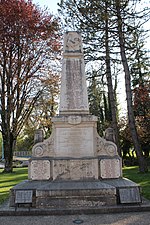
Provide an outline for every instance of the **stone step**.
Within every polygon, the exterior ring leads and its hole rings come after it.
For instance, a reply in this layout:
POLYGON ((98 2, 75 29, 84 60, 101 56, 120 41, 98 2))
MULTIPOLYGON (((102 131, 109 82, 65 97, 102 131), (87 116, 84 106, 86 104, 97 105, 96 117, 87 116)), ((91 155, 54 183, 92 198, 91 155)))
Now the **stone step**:
POLYGON ((79 207, 83 208, 96 207, 108 205, 116 205, 116 189, 110 185, 104 183, 99 181, 65 181, 61 182, 54 182, 48 183, 48 184, 41 187, 37 188, 36 193, 36 207, 39 208, 70 208, 74 209, 79 207))
POLYGON ((21 197, 20 201, 22 202, 24 198, 28 199, 29 190, 32 190, 33 195, 32 198, 32 207, 39 208, 51 208, 64 207, 73 209, 77 206, 81 206, 83 208, 93 207, 100 206, 107 206, 121 204, 140 204, 141 202, 140 190, 139 186, 135 183, 126 179, 122 178, 120 179, 109 179, 85 181, 25 181, 15 186, 11 191, 10 206, 15 206, 17 192, 21 191, 21 197))
POLYGON ((38 208, 42 208, 59 209, 63 208, 64 209, 74 209, 85 208, 83 209, 90 208, 95 208, 99 207, 106 206, 116 205, 116 196, 114 195, 110 196, 108 195, 104 195, 102 196, 80 196, 58 197, 37 197, 36 200, 36 207, 38 208))

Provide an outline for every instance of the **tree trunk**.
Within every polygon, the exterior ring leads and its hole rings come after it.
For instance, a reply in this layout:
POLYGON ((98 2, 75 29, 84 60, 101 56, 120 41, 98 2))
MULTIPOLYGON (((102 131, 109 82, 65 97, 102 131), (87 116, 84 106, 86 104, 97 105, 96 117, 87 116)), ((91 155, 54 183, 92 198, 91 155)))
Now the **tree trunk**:
POLYGON ((115 135, 115 142, 117 146, 118 152, 118 153, 121 157, 121 153, 119 141, 119 135, 117 123, 117 117, 116 102, 112 81, 111 69, 110 64, 110 58, 109 41, 108 23, 108 18, 107 14, 108 14, 107 10, 108 6, 108 2, 106 0, 105 7, 105 18, 106 16, 105 23, 105 40, 106 58, 106 74, 108 89, 108 93, 111 110, 112 120, 112 127, 114 131, 115 135))
POLYGON ((120 10, 120 0, 116 0, 117 21, 118 25, 118 30, 120 49, 121 57, 125 74, 125 84, 126 88, 127 106, 128 115, 129 125, 133 142, 136 153, 138 159, 139 165, 139 171, 144 173, 148 171, 147 163, 146 162, 141 149, 137 132, 134 115, 132 103, 132 96, 131 83, 131 79, 130 75, 129 68, 127 61, 125 50, 124 37, 122 29, 122 20, 120 10))
POLYGON ((4 172, 9 173, 13 172, 13 154, 14 146, 16 141, 13 136, 11 132, 9 135, 8 133, 9 137, 9 138, 4 135, 3 136, 4 149, 4 153, 5 165, 4 172))

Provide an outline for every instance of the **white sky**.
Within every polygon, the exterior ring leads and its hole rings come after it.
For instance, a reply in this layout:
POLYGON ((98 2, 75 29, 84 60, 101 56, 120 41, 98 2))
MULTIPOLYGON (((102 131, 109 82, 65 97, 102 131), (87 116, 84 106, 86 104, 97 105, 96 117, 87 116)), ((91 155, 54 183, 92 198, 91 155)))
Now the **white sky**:
POLYGON ((59 1, 61 0, 33 0, 33 3, 37 4, 41 7, 44 7, 45 6, 49 8, 51 13, 56 14, 57 12, 57 7, 58 9, 57 3, 61 2, 59 1))

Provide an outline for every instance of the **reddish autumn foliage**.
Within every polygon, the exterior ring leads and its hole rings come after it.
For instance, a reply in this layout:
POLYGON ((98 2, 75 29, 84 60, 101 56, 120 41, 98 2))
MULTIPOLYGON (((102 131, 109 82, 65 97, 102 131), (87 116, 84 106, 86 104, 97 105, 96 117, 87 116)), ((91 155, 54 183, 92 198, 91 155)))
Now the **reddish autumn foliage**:
POLYGON ((133 92, 134 96, 134 105, 133 103, 135 118, 137 127, 137 131, 139 136, 141 146, 143 151, 144 151, 144 155, 148 157, 149 156, 150 148, 150 109, 150 88, 148 84, 148 83, 144 84, 140 84, 139 87, 134 88, 133 92))
POLYGON ((31 40, 35 42, 39 42, 41 40, 48 40, 47 44, 53 49, 57 50, 56 46, 59 46, 58 37, 58 21, 57 19, 53 19, 53 16, 49 14, 46 10, 42 10, 37 7, 37 6, 33 4, 31 0, 26 1, 24 0, 1 0, 0 5, 0 41, 6 44, 8 48, 8 44, 12 44, 14 45, 21 41, 29 41, 31 44, 31 40))
POLYGON ((139 87, 134 88, 133 92, 134 96, 134 108, 135 116, 146 116, 146 115, 148 112, 150 108, 150 102, 149 87, 146 85, 139 85, 139 87))
POLYGON ((13 150, 17 137, 33 108, 35 103, 41 92, 41 81, 36 79, 44 75, 44 68, 46 68, 46 64, 50 63, 54 51, 59 51, 60 46, 59 41, 59 21, 46 10, 41 10, 40 8, 33 4, 31 0, 1 0, 0 3, 0 88, 1 118, 1 128, 4 146, 5 166, 6 171, 12 171, 12 160, 13 150))

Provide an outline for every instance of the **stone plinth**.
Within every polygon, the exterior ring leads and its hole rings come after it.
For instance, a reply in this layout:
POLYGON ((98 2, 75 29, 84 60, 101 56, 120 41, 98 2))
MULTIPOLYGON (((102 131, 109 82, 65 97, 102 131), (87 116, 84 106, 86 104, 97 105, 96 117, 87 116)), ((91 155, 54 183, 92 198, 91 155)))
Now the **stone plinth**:
POLYGON ((15 206, 15 200, 17 195, 17 191, 21 190, 27 192, 31 189, 33 192, 32 203, 32 207, 40 208, 59 209, 66 209, 68 208, 72 210, 79 209, 89 209, 96 208, 96 209, 107 206, 113 206, 117 204, 137 204, 141 203, 140 188, 137 184, 127 179, 120 178, 118 179, 106 179, 94 181, 95 180, 89 181, 31 181, 27 180, 17 185, 10 190, 11 193, 10 198, 10 206, 13 207, 15 206))
POLYGON ((98 171, 98 159, 90 158, 86 159, 81 158, 83 159, 69 159, 53 160, 53 179, 56 180, 94 180, 98 179, 99 174, 98 171))
POLYGON ((57 157, 76 157, 74 158, 86 157, 91 156, 91 157, 95 156, 95 149, 96 151, 95 144, 95 140, 94 142, 95 135, 96 129, 95 131, 97 118, 93 116, 66 116, 53 118, 53 128, 55 139, 54 143, 55 155, 57 157))
POLYGON ((37 189, 36 193, 37 197, 37 199, 36 204, 38 208, 49 208, 53 209, 57 207, 62 209, 71 208, 77 209, 78 208, 92 208, 104 206, 109 205, 116 205, 116 192, 115 188, 111 186, 101 182, 79 181, 78 182, 72 181, 68 182, 62 181, 64 182, 56 182, 50 183, 37 189), (58 198, 59 200, 59 205, 58 202, 58 198))
POLYGON ((128 179, 124 178, 119 178, 121 179, 110 179, 104 180, 105 183, 110 185, 116 188, 117 194, 117 203, 120 204, 138 204, 142 202, 141 197, 141 189, 139 185, 132 181, 128 179))
POLYGON ((32 206, 37 208, 64 209, 68 208, 73 209, 82 208, 80 209, 91 208, 99 208, 97 207, 116 205, 117 200, 116 195, 116 189, 112 186, 103 182, 95 181, 58 181, 60 182, 54 181, 26 181, 17 185, 13 188, 11 190, 10 206, 15 206, 15 199, 18 191, 23 190, 33 190, 33 199, 32 206))
POLYGON ((36 158, 36 157, 29 161, 29 172, 28 176, 30 180, 84 180, 90 180, 107 179, 111 179, 118 178, 122 177, 121 162, 122 164, 121 158, 116 156, 114 157, 102 156, 104 157, 84 157, 80 158, 62 157, 61 158, 55 157, 44 157, 43 159, 39 158, 36 158))

